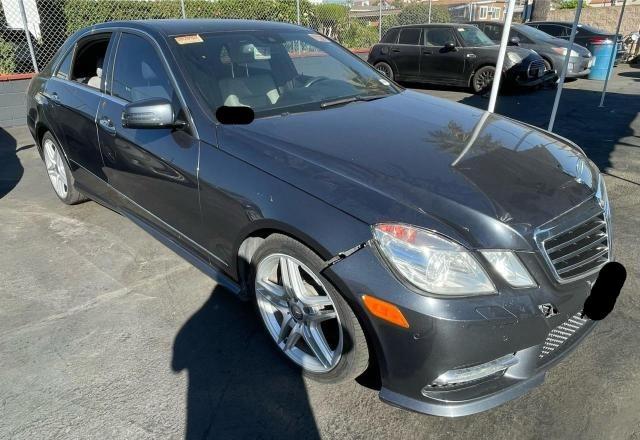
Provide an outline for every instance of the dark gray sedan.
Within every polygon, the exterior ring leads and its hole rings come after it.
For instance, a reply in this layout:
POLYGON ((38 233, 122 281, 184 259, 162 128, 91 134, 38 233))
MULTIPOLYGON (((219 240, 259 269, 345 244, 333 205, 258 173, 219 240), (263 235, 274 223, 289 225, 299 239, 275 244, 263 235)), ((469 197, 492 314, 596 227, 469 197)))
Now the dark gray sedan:
MULTIPOLYGON (((252 301, 275 350, 307 377, 323 382, 352 380, 367 370, 381 379, 380 398, 395 405, 435 415, 458 416, 482 411, 519 396, 542 382, 548 369, 566 355, 593 327, 593 321, 581 314, 594 282, 610 259, 611 216, 603 177, 579 147, 564 138, 494 114, 404 89, 343 48, 310 29, 282 23, 233 20, 160 20, 106 23, 77 31, 62 47, 49 65, 33 78, 28 91, 28 123, 58 199, 70 205, 90 198, 124 215, 241 298, 252 301)), ((252 374, 250 364, 240 374, 252 374)))
MULTIPOLYGON (((569 41, 554 37, 532 27, 521 24, 512 24, 510 34, 509 45, 515 45, 534 50, 542 57, 548 70, 555 70, 559 76, 569 47, 569 41)), ((594 62, 591 52, 584 47, 574 43, 572 48, 566 78, 578 78, 587 76, 594 62)), ((499 42, 501 38, 504 23, 497 22, 475 21, 473 23, 481 29, 494 41, 499 42)))

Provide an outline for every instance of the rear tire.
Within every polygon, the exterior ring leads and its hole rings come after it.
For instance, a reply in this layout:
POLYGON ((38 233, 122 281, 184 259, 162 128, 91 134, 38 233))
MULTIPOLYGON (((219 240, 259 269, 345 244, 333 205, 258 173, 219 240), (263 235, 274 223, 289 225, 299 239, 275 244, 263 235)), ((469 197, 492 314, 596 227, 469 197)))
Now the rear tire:
POLYGON ((495 73, 495 66, 483 66, 475 72, 471 80, 471 85, 474 93, 479 94, 485 93, 489 91, 491 87, 495 73))
POLYGON ((394 80, 394 76, 395 76, 392 68, 388 63, 384 62, 377 62, 374 67, 380 72, 387 76, 390 80, 394 80))
POLYGON ((74 187, 75 181, 64 153, 58 143, 49 131, 43 135, 41 142, 43 157, 49 178, 51 184, 57 197, 64 203, 68 205, 74 205, 85 201, 88 199, 74 187))
POLYGON ((337 383, 356 378, 368 368, 369 352, 365 336, 356 316, 346 301, 321 273, 325 265, 324 261, 308 248, 290 237, 275 233, 265 240, 252 257, 250 282, 254 295, 256 308, 267 332, 279 351, 299 368, 304 376, 322 383, 337 383))

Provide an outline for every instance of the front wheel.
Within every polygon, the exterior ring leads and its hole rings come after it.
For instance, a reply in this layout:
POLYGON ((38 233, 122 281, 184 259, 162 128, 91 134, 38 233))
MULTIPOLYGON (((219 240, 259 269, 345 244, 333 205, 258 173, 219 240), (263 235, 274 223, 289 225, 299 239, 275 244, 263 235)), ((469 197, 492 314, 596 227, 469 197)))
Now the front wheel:
POLYGON ((475 93, 484 93, 490 90, 493 81, 495 73, 495 66, 484 66, 477 70, 474 75, 472 79, 472 88, 475 93))
POLYGON ((377 62, 374 67, 378 70, 378 71, 382 73, 387 77, 392 80, 394 79, 394 73, 392 68, 388 63, 384 62, 377 62))
POLYGON ((325 264, 316 254, 292 238, 276 234, 267 238, 252 258, 252 277, 257 309, 267 331, 275 343, 279 351, 300 368, 305 376, 320 382, 335 383, 355 378, 364 372, 368 366, 369 354, 364 333, 355 315, 347 303, 327 279, 320 274, 325 264))

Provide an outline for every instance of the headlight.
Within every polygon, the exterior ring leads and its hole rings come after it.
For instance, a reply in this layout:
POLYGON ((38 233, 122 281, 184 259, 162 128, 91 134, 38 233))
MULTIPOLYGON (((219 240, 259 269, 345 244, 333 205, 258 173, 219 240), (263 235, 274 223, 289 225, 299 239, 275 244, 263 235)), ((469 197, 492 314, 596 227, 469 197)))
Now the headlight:
POLYGON ((378 224, 373 227, 373 234, 379 249, 392 268, 404 279, 421 290, 434 294, 449 295, 467 295, 496 293, 495 287, 482 267, 470 252, 456 243, 444 237, 417 227, 400 224, 378 224))
POLYGON ((517 64, 521 62, 523 58, 518 54, 514 52, 507 52, 507 56, 510 61, 514 64, 517 64))
MULTIPOLYGON (((567 48, 561 47, 553 47, 552 50, 557 53, 561 55, 565 56, 567 52, 567 48)), ((579 53, 574 50, 571 50, 570 58, 571 57, 579 57, 580 55, 579 53)))
POLYGON ((518 258, 513 252, 509 251, 486 250, 481 252, 482 254, 492 266, 495 271, 499 274, 512 286, 518 288, 531 287, 535 287, 537 283, 535 283, 526 269, 522 264, 518 258))

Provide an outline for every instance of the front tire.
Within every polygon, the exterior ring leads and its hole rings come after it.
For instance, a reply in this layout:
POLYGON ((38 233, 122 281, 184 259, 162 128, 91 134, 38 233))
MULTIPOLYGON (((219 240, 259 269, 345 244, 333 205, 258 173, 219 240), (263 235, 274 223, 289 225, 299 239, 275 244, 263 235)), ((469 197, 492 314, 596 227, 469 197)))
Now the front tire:
POLYGON ((394 73, 392 68, 388 63, 384 62, 377 62, 374 67, 378 70, 378 71, 382 73, 391 80, 394 80, 394 73))
POLYGON ((484 66, 477 70, 473 76, 471 82, 473 91, 477 94, 484 93, 490 90, 495 74, 495 66, 484 66))
POLYGON ((50 132, 44 134, 41 142, 42 144, 43 156, 48 175, 52 186, 57 197, 64 203, 68 205, 72 205, 80 203, 88 199, 74 187, 75 182, 64 154, 60 146, 50 132))
POLYGON ((325 264, 314 252, 288 236, 275 234, 266 239, 254 255, 251 262, 251 278, 257 311, 267 331, 281 353, 301 369, 304 376, 317 381, 327 383, 336 383, 354 379, 364 372, 368 366, 369 354, 365 335, 355 315, 347 303, 321 272, 325 264))

